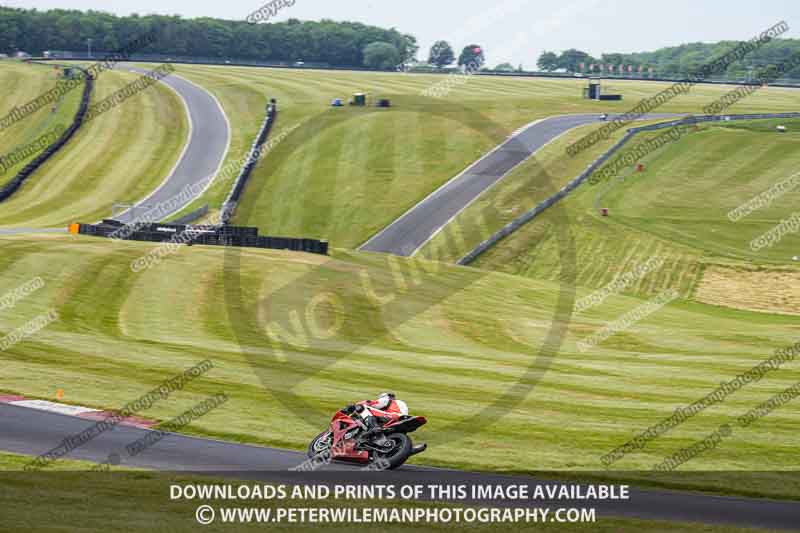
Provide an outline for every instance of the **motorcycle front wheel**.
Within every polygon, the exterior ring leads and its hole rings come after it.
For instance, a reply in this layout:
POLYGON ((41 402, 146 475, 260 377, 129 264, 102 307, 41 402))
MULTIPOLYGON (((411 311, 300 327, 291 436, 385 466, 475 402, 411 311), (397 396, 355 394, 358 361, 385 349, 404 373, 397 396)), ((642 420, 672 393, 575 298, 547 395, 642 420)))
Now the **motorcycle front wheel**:
POLYGON ((333 435, 329 430, 321 433, 311 441, 307 453, 310 458, 313 458, 330 451, 333 444, 333 435))

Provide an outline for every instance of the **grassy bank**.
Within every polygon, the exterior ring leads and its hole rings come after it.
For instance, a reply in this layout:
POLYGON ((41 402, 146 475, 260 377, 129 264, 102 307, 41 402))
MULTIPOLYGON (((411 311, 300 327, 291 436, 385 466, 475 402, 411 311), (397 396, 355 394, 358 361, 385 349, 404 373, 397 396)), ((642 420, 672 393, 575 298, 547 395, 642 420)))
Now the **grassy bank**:
MULTIPOLYGON (((109 217, 115 202, 133 203, 143 198, 161 184, 175 164, 186 140, 188 128, 184 107, 175 93, 160 84, 155 84, 82 126, 66 146, 36 172, 14 196, 0 204, 0 226, 48 227, 65 226, 73 221, 92 222, 109 217)), ((97 103, 136 78, 134 74, 118 71, 106 71, 97 80, 91 103, 97 103)))
MULTIPOLYGON (((601 470, 600 456, 771 355, 772 350, 797 342, 794 319, 677 301, 583 354, 576 345, 615 319, 643 304, 644 299, 613 295, 603 304, 571 318, 556 311, 570 292, 556 283, 427 262, 387 259, 380 255, 337 251, 333 258, 256 250, 233 252, 211 247, 184 248, 149 270, 134 274, 129 265, 154 247, 145 243, 115 243, 89 238, 47 237, 32 243, 20 237, 3 237, 0 264, 1 294, 39 274, 47 285, 0 316, 0 331, 7 333, 53 308, 61 319, 25 341, 1 353, 0 390, 50 399, 61 387, 68 402, 108 409, 123 405, 161 381, 208 357, 216 368, 169 402, 156 405, 145 415, 166 421, 208 395, 226 391, 231 398, 224 408, 207 415, 188 430, 199 435, 302 449, 336 408, 385 389, 394 390, 415 410, 432 420, 419 437, 432 443, 423 460, 430 464, 491 471, 601 470), (306 317, 308 301, 315 301, 316 338, 295 330, 291 316, 306 317), (565 336, 559 349, 552 340, 562 328, 565 336), (535 355, 541 351, 559 350, 554 358, 535 355), (276 322, 291 335, 277 334, 276 322)), ((681 470, 775 470, 795 468, 794 427, 799 405, 790 403, 749 429, 740 429, 716 449, 698 456, 681 470)), ((795 364, 786 366, 687 421, 613 466, 620 470, 645 470, 791 385, 800 378, 795 364)), ((773 493, 788 490, 765 481, 748 488, 773 493)))
MULTIPOLYGON (((234 131, 230 161, 245 154, 264 115, 264 106, 269 98, 276 97, 281 111, 275 133, 300 126, 293 135, 261 161, 245 194, 242 214, 235 222, 258 226, 274 235, 303 236, 328 239, 337 247, 354 247, 385 226, 520 127, 537 119, 559 114, 627 111, 643 98, 654 96, 670 84, 627 81, 611 81, 605 89, 625 95, 623 102, 593 102, 580 97, 586 80, 484 77, 469 78, 442 98, 422 97, 424 90, 446 80, 442 75, 302 70, 178 65, 178 73, 215 93, 224 107, 234 131), (395 107, 389 110, 330 109, 330 101, 337 97, 346 99, 356 92, 367 92, 371 99, 391 98, 395 107)), ((787 89, 769 88, 739 103, 731 112, 795 110, 795 94, 787 89)), ((689 93, 666 103, 658 112, 696 112, 728 91, 729 87, 698 85, 689 93)), ((218 208, 231 186, 217 183, 194 207, 206 203, 218 208)), ((557 182, 575 176, 556 175, 557 182)))

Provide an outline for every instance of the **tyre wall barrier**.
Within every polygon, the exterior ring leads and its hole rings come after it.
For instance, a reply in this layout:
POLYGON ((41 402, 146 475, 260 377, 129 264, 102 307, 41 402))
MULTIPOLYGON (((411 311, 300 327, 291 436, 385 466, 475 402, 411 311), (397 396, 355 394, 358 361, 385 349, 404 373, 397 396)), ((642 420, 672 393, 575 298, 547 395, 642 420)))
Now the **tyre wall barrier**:
POLYGON ((249 153, 225 201, 223 202, 221 220, 223 224, 228 224, 235 213, 236 208, 240 200, 246 185, 254 169, 261 157, 261 151, 277 118, 277 103, 273 98, 267 107, 267 113, 249 153))
POLYGON ((469 265, 489 249, 534 219, 544 211, 559 201, 585 181, 612 156, 640 132, 664 129, 682 125, 691 125, 699 123, 744 120, 775 119, 787 119, 800 118, 800 113, 774 113, 770 114, 713 115, 691 116, 666 122, 631 128, 626 131, 625 135, 591 164, 577 177, 572 180, 560 190, 530 210, 524 213, 488 238, 458 261, 458 265, 469 265))
POLYGON ((328 242, 315 239, 311 239, 263 236, 259 235, 257 227, 243 227, 227 225, 211 226, 199 225, 195 226, 174 224, 136 224, 128 226, 118 221, 108 219, 99 224, 74 224, 70 226, 70 232, 90 236, 149 242, 196 245, 248 247, 304 252, 327 255, 329 247, 328 242))
MULTIPOLYGON (((0 189, 0 202, 5 200, 15 193, 30 176, 68 142, 82 124, 88 110, 89 105, 94 84, 94 80, 85 69, 75 66, 69 66, 81 71, 84 75, 85 83, 81 99, 80 105, 69 127, 63 132, 61 136, 19 171, 14 178, 13 178, 0 189)), ((55 65, 60 66, 64 67, 64 65, 55 65)))

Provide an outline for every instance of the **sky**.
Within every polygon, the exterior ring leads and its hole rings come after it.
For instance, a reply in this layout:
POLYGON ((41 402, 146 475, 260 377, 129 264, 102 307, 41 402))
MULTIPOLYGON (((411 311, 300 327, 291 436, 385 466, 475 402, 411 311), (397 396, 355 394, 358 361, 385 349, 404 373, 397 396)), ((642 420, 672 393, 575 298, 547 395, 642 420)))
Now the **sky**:
MULTIPOLYGON (((647 51, 688 42, 749 39, 779 21, 785 20, 791 28, 784 36, 800 38, 800 1, 791 0, 507 0, 295 0, 295 5, 284 7, 271 22, 295 18, 306 20, 328 19, 357 21, 383 27, 393 27, 416 36, 420 45, 419 59, 426 59, 431 45, 439 39, 448 40, 458 52, 464 46, 475 43, 482 46, 489 66, 504 62, 533 68, 539 55, 546 50, 559 52, 569 48, 577 48, 598 57, 602 53, 647 51)), ((105 11, 119 15, 138 14, 180 15, 186 18, 211 17, 233 20, 243 20, 268 0, 0 0, 3 6, 41 9, 64 8, 105 11)))

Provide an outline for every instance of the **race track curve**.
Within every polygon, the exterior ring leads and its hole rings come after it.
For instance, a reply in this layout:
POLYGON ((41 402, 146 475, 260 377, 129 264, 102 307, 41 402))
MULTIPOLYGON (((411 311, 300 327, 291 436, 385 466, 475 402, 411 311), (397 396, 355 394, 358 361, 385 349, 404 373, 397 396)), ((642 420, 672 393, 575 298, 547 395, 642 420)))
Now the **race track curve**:
MULTIPOLYGON (((164 211, 162 219, 180 210, 196 198, 198 194, 186 194, 187 187, 193 186, 191 190, 205 190, 221 167, 228 152, 231 134, 229 122, 218 100, 203 88, 175 74, 171 74, 159 80, 175 91, 184 103, 190 123, 189 138, 179 159, 172 171, 155 191, 135 205, 140 206, 163 206, 169 202, 170 207, 164 211)), ((123 222, 131 222, 135 216, 143 214, 143 209, 125 211, 114 218, 123 222)), ((127 66, 126 69, 137 74, 143 74, 149 71, 137 67, 127 66)))
MULTIPOLYGON (((362 251, 381 252, 401 256, 411 256, 479 196, 547 144, 573 128, 602 121, 599 113, 555 116, 530 123, 513 134, 501 144, 446 183, 366 242, 358 249, 362 251)), ((685 115, 679 114, 646 114, 638 120, 673 118, 685 115)), ((607 119, 612 120, 620 115, 610 115, 607 119)))
MULTIPOLYGON (((359 468, 344 464, 330 465, 336 473, 295 473, 288 470, 301 464, 307 458, 302 453, 171 434, 137 456, 131 458, 126 451, 126 446, 142 438, 149 430, 119 425, 111 431, 107 431, 69 453, 68 458, 102 463, 115 453, 121 460, 121 465, 171 472, 203 472, 242 479, 296 483, 352 482, 466 484, 472 483, 506 485, 521 483, 536 484, 553 484, 546 480, 428 468, 407 465, 395 471, 361 473, 359 468)), ((629 501, 591 502, 600 516, 620 516, 646 519, 725 524, 792 530, 800 530, 800 505, 795 502, 720 496, 662 490, 631 490, 629 501)), ((97 423, 90 420, 8 404, 0 404, 0 450, 35 456, 45 453, 60 445, 65 438, 77 434, 97 423)), ((532 500, 518 505, 542 506, 542 501, 532 500)))

